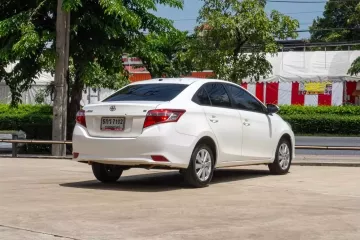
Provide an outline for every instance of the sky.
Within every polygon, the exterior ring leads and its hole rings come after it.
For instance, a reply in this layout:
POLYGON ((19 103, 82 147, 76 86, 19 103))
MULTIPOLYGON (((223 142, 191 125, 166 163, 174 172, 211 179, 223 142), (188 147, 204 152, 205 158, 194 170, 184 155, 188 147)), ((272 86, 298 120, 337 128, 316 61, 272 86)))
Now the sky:
MULTIPOLYGON (((300 30, 308 29, 312 24, 313 20, 322 15, 324 8, 325 3, 283 3, 285 2, 278 3, 273 2, 267 3, 266 10, 267 12, 271 12, 273 10, 277 10, 298 20, 300 24, 300 30)), ((175 27, 179 29, 184 31, 186 30, 192 32, 196 24, 196 19, 199 11, 203 4, 202 0, 184 0, 184 7, 182 10, 163 6, 159 6, 156 15, 173 20, 175 27)), ((305 39, 309 37, 309 33, 299 33, 298 39, 305 39)))

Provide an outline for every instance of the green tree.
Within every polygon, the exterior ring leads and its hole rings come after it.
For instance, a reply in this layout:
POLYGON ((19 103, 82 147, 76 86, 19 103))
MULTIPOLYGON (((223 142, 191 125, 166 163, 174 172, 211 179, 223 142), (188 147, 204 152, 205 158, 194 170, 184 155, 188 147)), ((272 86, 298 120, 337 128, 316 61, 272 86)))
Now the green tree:
POLYGON ((198 19, 199 26, 195 30, 189 54, 194 64, 199 70, 210 69, 214 71, 217 78, 225 79, 234 82, 238 82, 247 77, 257 80, 262 76, 265 76, 272 72, 272 66, 266 59, 266 54, 276 54, 279 48, 277 40, 297 37, 296 29, 299 25, 298 21, 273 10, 269 17, 264 10, 265 1, 253 0, 246 0, 242 1, 234 0, 223 1, 213 0, 204 0, 204 5, 200 11, 198 19))
MULTIPOLYGON (((318 17, 310 28, 311 37, 311 41, 316 42, 345 42, 360 41, 360 0, 348 1, 340 1, 330 0, 326 3, 324 12, 322 17, 318 17)), ((360 58, 357 58, 352 64, 349 70, 348 69, 348 74, 353 75, 358 75, 360 72, 360 58)), ((351 49, 359 49, 360 46, 352 46, 351 49)))
POLYGON ((188 74, 192 71, 193 67, 191 60, 188 59, 185 54, 189 44, 187 32, 182 32, 176 29, 169 30, 171 31, 159 33, 151 33, 145 36, 143 36, 135 43, 132 51, 133 55, 142 59, 144 65, 150 73, 153 78, 164 77, 162 76, 171 77, 177 77, 188 74))
MULTIPOLYGON (((75 113, 79 110, 82 92, 84 85, 112 88, 117 88, 128 82, 127 74, 123 67, 122 60, 122 55, 132 47, 134 40, 141 39, 145 31, 159 34, 173 29, 172 21, 155 16, 151 11, 156 11, 156 4, 161 4, 182 8, 182 0, 134 0, 120 1, 98 0, 64 0, 64 9, 71 12, 70 55, 71 62, 70 97, 68 119, 74 119, 75 113)), ((19 0, 4 0, 0 6, 0 79, 5 81, 10 87, 12 94, 12 104, 15 105, 20 102, 21 92, 28 89, 30 85, 42 71, 54 69, 55 53, 55 40, 56 0, 29 0, 25 1, 19 0), (9 72, 4 69, 11 63, 16 63, 15 67, 9 72)))
POLYGON ((319 17, 315 20, 310 28, 311 40, 313 42, 338 42, 355 41, 360 40, 360 32, 359 28, 360 20, 360 0, 349 1, 345 1, 329 0, 325 6, 324 12, 322 17, 319 17))
POLYGON ((356 76, 360 74, 360 57, 358 57, 352 64, 349 70, 348 69, 348 74, 350 74, 352 76, 356 75, 354 76, 356 76))

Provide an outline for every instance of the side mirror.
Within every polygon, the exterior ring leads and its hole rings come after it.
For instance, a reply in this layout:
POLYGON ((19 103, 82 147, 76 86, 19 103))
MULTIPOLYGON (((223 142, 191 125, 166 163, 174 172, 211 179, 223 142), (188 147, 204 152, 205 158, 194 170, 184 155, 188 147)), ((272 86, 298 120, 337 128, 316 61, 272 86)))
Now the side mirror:
POLYGON ((273 104, 267 104, 267 108, 268 114, 278 113, 277 112, 279 111, 279 107, 277 105, 273 104))

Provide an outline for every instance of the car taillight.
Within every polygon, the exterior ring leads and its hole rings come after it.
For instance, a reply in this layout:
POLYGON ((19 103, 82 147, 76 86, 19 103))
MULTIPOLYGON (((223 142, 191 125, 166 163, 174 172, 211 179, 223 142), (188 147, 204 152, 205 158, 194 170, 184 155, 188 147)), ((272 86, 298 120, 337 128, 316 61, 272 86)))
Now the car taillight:
POLYGON ((86 126, 85 111, 83 110, 81 110, 77 112, 76 118, 76 122, 79 124, 84 126, 85 128, 86 126))
POLYGON ((168 162, 168 158, 167 160, 164 156, 158 155, 151 155, 151 157, 154 161, 161 162, 168 162))
POLYGON ((150 126, 162 123, 175 122, 177 122, 180 118, 185 112, 185 110, 171 109, 157 109, 153 110, 149 110, 147 114, 144 123, 143 128, 146 128, 150 126))

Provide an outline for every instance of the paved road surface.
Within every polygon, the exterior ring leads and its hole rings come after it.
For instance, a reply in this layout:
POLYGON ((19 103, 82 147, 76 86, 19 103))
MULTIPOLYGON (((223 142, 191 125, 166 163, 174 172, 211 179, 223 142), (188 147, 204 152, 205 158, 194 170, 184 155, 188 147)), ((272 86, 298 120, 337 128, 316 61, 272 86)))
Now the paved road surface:
POLYGON ((0 159, 0 239, 13 240, 45 239, 50 240, 158 240, 203 239, 216 240, 220 239, 281 240, 295 239, 318 240, 360 240, 360 189, 358 185, 360 181, 359 168, 333 167, 305 167, 293 166, 290 174, 283 176, 271 176, 265 166, 224 169, 216 171, 212 185, 202 189, 190 189, 185 186, 179 172, 136 170, 126 171, 118 183, 106 185, 97 182, 92 175, 90 166, 65 160, 19 159, 0 159))
MULTIPOLYGON (((303 136, 297 136, 296 139, 296 145, 300 145, 321 146, 360 146, 360 137, 323 137, 303 136)), ((321 150, 297 150, 296 152, 297 154, 306 155, 353 155, 351 156, 359 155, 360 158, 360 151, 339 151, 325 150, 327 151, 321 150)))

